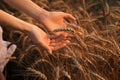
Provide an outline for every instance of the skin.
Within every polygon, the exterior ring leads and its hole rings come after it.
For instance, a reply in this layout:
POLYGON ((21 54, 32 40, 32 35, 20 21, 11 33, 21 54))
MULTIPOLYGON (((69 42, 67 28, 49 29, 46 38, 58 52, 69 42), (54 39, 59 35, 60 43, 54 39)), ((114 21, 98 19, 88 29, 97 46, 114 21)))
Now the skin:
POLYGON ((69 43, 69 42, 64 35, 49 35, 47 34, 42 30, 36 26, 34 25, 21 20, 13 16, 12 16, 1 10, 0 11, 0 25, 10 25, 10 27, 14 29, 19 30, 27 34, 35 44, 39 46, 43 46, 49 53, 53 53, 51 52, 54 51, 63 47, 68 43, 69 43))
POLYGON ((67 26, 64 21, 66 21, 63 19, 67 18, 66 19, 74 21, 75 19, 72 15, 67 13, 61 12, 51 12, 47 11, 44 9, 40 7, 30 0, 4 0, 6 3, 15 8, 25 13, 38 21, 44 25, 49 31, 53 31, 55 29, 62 28, 67 26))
MULTIPOLYGON (((1 22, 2 25, 2 23, 14 26, 11 28, 14 28, 22 31, 28 34, 29 37, 31 37, 32 41, 39 46, 40 45, 42 45, 46 50, 47 48, 48 52, 52 53, 52 51, 59 49, 63 47, 69 42, 66 38, 68 34, 64 33, 57 33, 57 35, 53 37, 47 37, 48 35, 43 31, 36 26, 25 22, 21 20, 16 19, 9 15, 4 13, 5 12, 1 11, 1 17, 3 17, 0 19, 5 18, 3 19, 5 20, 1 22), (50 44, 53 44, 52 40, 53 42, 54 40, 54 45, 51 46, 50 44), (7 16, 11 17, 9 18, 5 17, 7 16), (2 15, 6 15, 4 17, 2 15), (59 42, 60 40, 61 42, 61 43, 59 42), (17 22, 14 22, 15 21, 17 22)), ((30 0, 2 0, 14 8, 18 9, 18 10, 22 11, 28 15, 35 19, 41 23, 50 31, 52 31, 56 29, 65 27, 68 25, 64 23, 65 19, 64 21, 65 18, 71 20, 75 20, 75 18, 71 15, 67 13, 61 12, 50 12, 40 7, 30 0)))
MULTIPOLYGON (((42 30, 36 26, 32 24, 25 22, 19 19, 14 17, 15 16, 12 16, 1 10, 0 11, 0 25, 9 25, 10 28, 22 31, 22 32, 26 33, 37 46, 43 46, 49 53, 53 53, 51 52, 54 51, 64 47, 65 46, 69 43, 69 40, 67 40, 66 35, 67 37, 66 33, 58 33, 57 35, 53 34, 55 35, 49 35, 47 34, 42 30)), ((73 16, 67 13, 61 12, 50 12, 43 9, 30 0, 2 0, 5 2, 14 8, 15 8, 25 13, 35 19, 42 24, 50 31, 52 31, 56 29, 65 27, 68 25, 64 22, 65 20, 66 19, 74 21, 76 19, 73 16)), ((5 79, 2 73, 0 73, 0 80, 5 80, 5 79), (4 79, 1 79, 2 78, 4 79)))

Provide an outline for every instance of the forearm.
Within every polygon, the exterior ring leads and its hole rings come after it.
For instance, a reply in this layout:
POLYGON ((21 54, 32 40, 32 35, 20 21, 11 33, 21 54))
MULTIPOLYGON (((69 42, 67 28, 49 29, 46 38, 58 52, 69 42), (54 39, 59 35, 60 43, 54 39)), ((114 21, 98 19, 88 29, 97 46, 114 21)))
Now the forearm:
POLYGON ((30 0, 4 0, 4 2, 5 2, 11 6, 21 11, 23 11, 23 12, 37 20, 42 21, 43 18, 41 17, 43 17, 49 12, 41 8, 33 2, 30 0))
POLYGON ((30 28, 26 26, 30 25, 29 24, 29 23, 23 21, 5 12, 1 10, 0 11, 0 25, 8 25, 12 28, 25 32, 29 31, 30 28), (24 26, 23 27, 23 25, 24 25, 24 26))

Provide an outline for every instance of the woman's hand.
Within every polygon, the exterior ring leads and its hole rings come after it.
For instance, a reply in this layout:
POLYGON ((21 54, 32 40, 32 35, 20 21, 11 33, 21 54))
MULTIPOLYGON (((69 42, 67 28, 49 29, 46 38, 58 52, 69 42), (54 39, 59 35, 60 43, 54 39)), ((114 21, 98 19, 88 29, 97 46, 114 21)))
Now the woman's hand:
POLYGON ((28 34, 28 35, 32 40, 32 41, 38 45, 39 46, 41 45, 51 53, 52 53, 52 51, 59 49, 63 47, 69 42, 64 35, 56 35, 50 36, 48 35, 42 30, 36 26, 23 21, 8 14, 1 10, 0 11, 0 23, 4 25, 5 24, 10 25, 10 28, 15 28, 13 29, 19 30, 28 34))
POLYGON ((74 21, 75 19, 72 15, 67 13, 61 12, 46 12, 45 15, 40 16, 39 20, 42 24, 43 22, 43 26, 44 24, 46 28, 50 31, 52 31, 56 29, 68 27, 67 26, 66 22, 65 24, 65 19, 74 21))
POLYGON ((28 35, 36 45, 44 47, 49 53, 53 53, 51 52, 59 49, 65 46, 66 46, 67 43, 69 43, 69 39, 68 41, 64 35, 48 35, 43 31, 39 28, 37 26, 31 25, 32 26, 31 30, 28 34, 28 35))
POLYGON ((21 11, 22 11, 28 15, 35 19, 41 23, 50 31, 52 31, 56 29, 63 28, 67 26, 64 21, 65 21, 65 18, 69 20, 75 20, 75 18, 70 14, 62 12, 50 12, 40 7, 33 2, 31 1, 33 0, 4 0, 6 3, 15 8, 20 10, 21 11))
POLYGON ((6 3, 15 8, 20 10, 21 11, 22 11, 28 15, 32 17, 44 25, 45 25, 46 28, 50 31, 52 31, 59 28, 66 27, 66 23, 65 25, 64 20, 65 18, 69 20, 75 20, 75 18, 71 15, 67 13, 61 12, 50 12, 40 7, 33 2, 31 1, 33 0, 4 0, 6 3))

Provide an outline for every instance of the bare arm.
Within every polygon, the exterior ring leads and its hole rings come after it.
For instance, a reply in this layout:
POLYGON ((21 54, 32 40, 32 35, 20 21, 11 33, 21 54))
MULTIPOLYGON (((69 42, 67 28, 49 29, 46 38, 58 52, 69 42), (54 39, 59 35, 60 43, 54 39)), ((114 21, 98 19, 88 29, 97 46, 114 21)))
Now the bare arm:
POLYGON ((6 3, 19 10, 22 11, 35 19, 39 22, 43 24, 49 31, 52 31, 56 29, 66 27, 67 26, 64 21, 64 17, 65 18, 69 20, 75 20, 75 18, 71 15, 67 13, 61 12, 50 12, 44 9, 43 9, 30 0, 4 0, 6 3))
POLYGON ((22 11, 32 17, 37 20, 42 20, 43 22, 42 17, 43 17, 48 14, 48 11, 45 10, 40 7, 30 0, 4 0, 4 2, 5 2, 11 6, 21 11, 22 11))
POLYGON ((31 28, 26 26, 30 25, 28 23, 21 20, 15 17, 14 17, 7 13, 1 10, 0 11, 0 25, 10 25, 12 29, 13 28, 24 32, 26 32, 30 31, 31 28), (23 27, 23 25, 24 25, 24 26, 23 27))
POLYGON ((0 11, 0 24, 6 25, 4 24, 9 25, 10 25, 10 27, 21 31, 26 32, 31 39, 35 44, 39 46, 43 46, 49 53, 52 53, 52 51, 59 49, 63 47, 69 42, 67 39, 65 39, 67 38, 62 35, 55 36, 57 35, 51 36, 49 34, 49 36, 42 30, 36 26, 23 21, 8 14, 1 10, 0 11))

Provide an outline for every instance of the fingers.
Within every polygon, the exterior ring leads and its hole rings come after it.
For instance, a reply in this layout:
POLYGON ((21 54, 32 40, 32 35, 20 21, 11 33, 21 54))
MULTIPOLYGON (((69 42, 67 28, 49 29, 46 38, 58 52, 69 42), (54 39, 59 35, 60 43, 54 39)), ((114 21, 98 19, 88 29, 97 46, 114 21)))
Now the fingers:
POLYGON ((66 34, 63 33, 62 35, 62 32, 58 38, 51 38, 51 43, 56 42, 60 42, 64 40, 66 40, 66 34))
POLYGON ((49 53, 52 54, 52 51, 55 51, 64 47, 69 43, 69 40, 63 40, 65 41, 57 42, 53 42, 48 46, 46 48, 49 53))
POLYGON ((79 30, 80 28, 80 26, 76 25, 71 23, 65 22, 67 25, 67 26, 72 28, 76 30, 79 30))
POLYGON ((64 43, 62 45, 56 46, 53 47, 52 45, 51 49, 54 51, 55 51, 64 47, 68 44, 64 43))
POLYGON ((54 46, 52 47, 59 46, 60 45, 69 43, 69 40, 60 40, 62 41, 57 41, 51 42, 49 46, 54 46))
POLYGON ((52 54, 52 50, 50 46, 48 45, 44 46, 43 46, 45 50, 49 51, 48 52, 48 53, 52 54))
POLYGON ((80 35, 83 35, 83 31, 81 27, 75 24, 70 24, 72 23, 64 22, 68 25, 67 26, 72 28, 77 31, 79 32, 76 32, 80 35))
POLYGON ((67 13, 63 13, 63 17, 67 19, 74 20, 72 21, 76 20, 76 18, 72 16, 72 15, 67 13))
POLYGON ((48 37, 51 39, 57 39, 61 37, 63 38, 65 36, 63 34, 59 34, 57 35, 49 35, 48 37))
POLYGON ((53 51, 57 50, 66 46, 69 42, 69 40, 64 40, 66 41, 57 42, 51 43, 50 46, 53 51))

